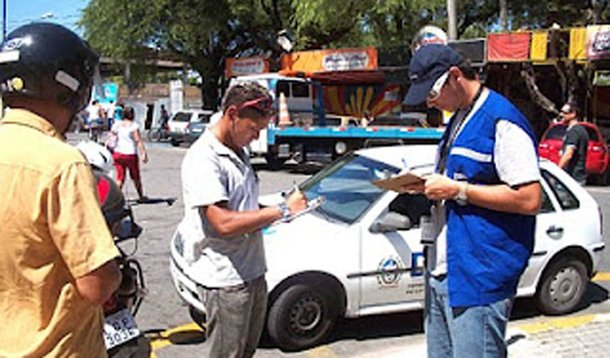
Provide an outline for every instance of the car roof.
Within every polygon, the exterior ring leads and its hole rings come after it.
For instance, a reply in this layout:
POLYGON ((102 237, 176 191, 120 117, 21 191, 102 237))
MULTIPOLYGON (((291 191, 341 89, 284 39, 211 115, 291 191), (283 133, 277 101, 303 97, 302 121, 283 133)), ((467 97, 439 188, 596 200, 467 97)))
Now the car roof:
MULTIPOLYGON (((435 161, 438 145, 436 144, 422 144, 419 145, 382 146, 357 150, 355 154, 362 156, 387 164, 400 168, 404 167, 405 163, 411 168, 420 166, 433 165, 435 161)), ((539 158, 539 163, 541 167, 546 168, 555 164, 544 158, 539 158)))

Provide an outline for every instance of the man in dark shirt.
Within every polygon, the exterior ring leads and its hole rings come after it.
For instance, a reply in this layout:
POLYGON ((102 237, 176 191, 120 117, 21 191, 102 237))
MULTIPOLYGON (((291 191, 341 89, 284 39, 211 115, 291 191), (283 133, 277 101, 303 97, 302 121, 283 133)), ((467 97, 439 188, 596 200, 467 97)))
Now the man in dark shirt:
POLYGON ((563 142, 562 151, 562 155, 559 161, 559 166, 572 176, 576 181, 582 185, 586 183, 587 176, 586 169, 586 159, 589 137, 585 128, 579 124, 579 118, 580 112, 578 106, 572 103, 566 103, 561 110, 562 123, 567 126, 567 131, 563 142))

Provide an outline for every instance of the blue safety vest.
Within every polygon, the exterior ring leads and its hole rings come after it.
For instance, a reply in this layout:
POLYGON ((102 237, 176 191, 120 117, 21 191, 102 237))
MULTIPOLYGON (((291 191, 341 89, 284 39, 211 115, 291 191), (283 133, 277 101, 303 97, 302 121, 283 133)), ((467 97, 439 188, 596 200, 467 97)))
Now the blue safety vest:
MULTIPOLYGON (((449 200, 446 204, 447 226, 447 256, 449 296, 451 307, 486 305, 515 295, 519 279, 526 267, 534 246, 535 216, 506 213, 471 205, 460 206, 455 201, 449 200)), ((480 107, 465 124, 451 146, 446 164, 446 173, 450 178, 467 181, 472 184, 492 185, 501 183, 494 162, 494 154, 496 125, 499 120, 508 120, 523 129, 531 138, 535 150, 536 142, 530 125, 525 117, 506 99, 490 89, 488 96, 480 107)), ((443 140, 446 141, 449 133, 445 133, 443 140)))

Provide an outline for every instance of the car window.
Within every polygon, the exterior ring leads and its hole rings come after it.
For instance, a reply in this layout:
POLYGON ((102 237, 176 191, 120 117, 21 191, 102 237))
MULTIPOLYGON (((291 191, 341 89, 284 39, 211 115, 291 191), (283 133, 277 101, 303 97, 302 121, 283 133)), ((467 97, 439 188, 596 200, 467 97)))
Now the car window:
POLYGON ((433 203, 422 194, 400 194, 389 204, 389 211, 396 212, 402 215, 409 217, 412 226, 417 226, 418 228, 422 216, 430 216, 430 209, 433 203))
POLYGON ((574 194, 568 189, 566 185, 553 175, 545 170, 541 170, 541 173, 544 179, 546 180, 561 206, 563 210, 567 210, 579 208, 580 204, 578 200, 574 194))
POLYGON ((600 140, 598 134, 598 133, 595 129, 595 128, 587 126, 583 126, 587 131, 588 136, 590 141, 596 141, 596 142, 600 140))
POLYGON ((566 130, 566 126, 564 125, 555 125, 550 128, 546 133, 543 139, 561 139, 565 136, 566 130))
POLYGON ((309 97, 309 86, 307 83, 299 82, 292 82, 292 96, 298 98, 305 98, 309 97))
POLYGON ((549 195, 544 187, 542 189, 542 204, 539 213, 546 213, 553 212, 556 210, 555 209, 549 196, 549 195))
POLYGON ((177 112, 172 119, 172 121, 181 122, 189 122, 190 120, 191 115, 190 113, 182 112, 177 112))
POLYGON ((349 154, 341 158, 302 184, 301 188, 308 198, 324 197, 325 201, 317 210, 334 219, 351 224, 357 220, 385 191, 370 182, 398 173, 399 169, 372 159, 353 154, 349 154))
POLYGON ((198 114, 198 118, 197 121, 203 123, 208 123, 210 122, 210 118, 211 116, 207 114, 198 114))
POLYGON ((282 93, 287 97, 290 97, 290 85, 288 81, 278 81, 276 87, 276 95, 278 99, 281 92, 282 93))

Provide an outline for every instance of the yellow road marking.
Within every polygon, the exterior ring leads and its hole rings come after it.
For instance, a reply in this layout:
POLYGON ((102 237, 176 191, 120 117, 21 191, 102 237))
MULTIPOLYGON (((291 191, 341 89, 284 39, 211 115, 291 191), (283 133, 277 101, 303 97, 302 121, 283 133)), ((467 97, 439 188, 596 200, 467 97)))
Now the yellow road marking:
POLYGON ((528 324, 520 325, 519 328, 526 332, 530 334, 538 333, 552 329, 561 329, 578 327, 586 324, 592 322, 596 315, 584 315, 580 316, 561 318, 528 324))
MULTIPOLYGON (((170 345, 172 344, 171 337, 175 335, 182 334, 186 336, 181 338, 182 341, 186 340, 189 338, 197 339, 203 334, 203 330, 196 323, 192 322, 184 325, 169 329, 159 333, 150 335, 151 345, 152 350, 154 355, 154 351, 170 345)), ((151 358, 154 358, 152 354, 151 353, 151 358)))
POLYGON ((307 352, 307 355, 312 358, 334 358, 338 356, 327 346, 321 346, 312 349, 307 352))
POLYGON ((610 281, 610 272, 599 272, 593 277, 592 281, 598 282, 601 281, 610 281))

